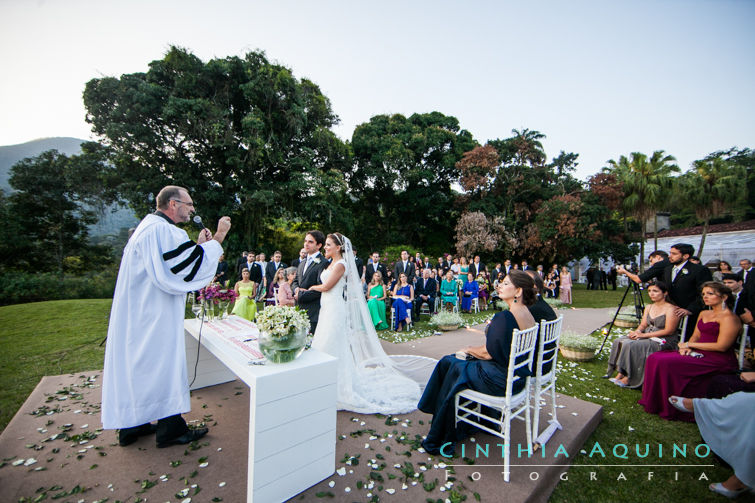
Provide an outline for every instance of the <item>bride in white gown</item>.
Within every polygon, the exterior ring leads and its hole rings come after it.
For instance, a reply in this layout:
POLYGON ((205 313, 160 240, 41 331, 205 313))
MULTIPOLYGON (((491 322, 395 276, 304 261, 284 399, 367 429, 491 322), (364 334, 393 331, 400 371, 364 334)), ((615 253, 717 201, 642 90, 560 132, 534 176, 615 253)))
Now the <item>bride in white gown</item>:
POLYGON ((350 241, 339 233, 328 235, 324 247, 325 257, 331 259, 330 265, 321 274, 322 283, 309 289, 322 292, 318 325, 315 332, 312 347, 338 358, 337 403, 338 410, 347 410, 359 413, 377 413, 388 414, 405 413, 415 410, 421 394, 421 389, 427 381, 436 361, 432 359, 418 356, 388 356, 380 344, 366 304, 361 282, 357 271, 350 241))

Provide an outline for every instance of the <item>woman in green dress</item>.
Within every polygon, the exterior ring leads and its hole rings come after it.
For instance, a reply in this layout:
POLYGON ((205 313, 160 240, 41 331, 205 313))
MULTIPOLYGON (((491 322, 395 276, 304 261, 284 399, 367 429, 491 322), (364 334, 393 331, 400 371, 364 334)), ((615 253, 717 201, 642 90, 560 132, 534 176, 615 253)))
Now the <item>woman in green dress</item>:
POLYGON ((255 298, 255 282, 250 280, 250 274, 248 269, 242 269, 242 279, 236 283, 234 288, 238 296, 235 303, 232 313, 253 322, 256 315, 257 309, 255 298))
POLYGON ((387 323, 385 301, 387 295, 381 272, 376 271, 373 275, 372 279, 367 288, 367 305, 374 325, 377 330, 384 330, 390 328, 387 323))
POLYGON ((455 306, 458 300, 458 286, 457 282, 454 278, 454 274, 452 270, 449 270, 446 275, 440 286, 440 294, 443 308, 448 302, 455 306))

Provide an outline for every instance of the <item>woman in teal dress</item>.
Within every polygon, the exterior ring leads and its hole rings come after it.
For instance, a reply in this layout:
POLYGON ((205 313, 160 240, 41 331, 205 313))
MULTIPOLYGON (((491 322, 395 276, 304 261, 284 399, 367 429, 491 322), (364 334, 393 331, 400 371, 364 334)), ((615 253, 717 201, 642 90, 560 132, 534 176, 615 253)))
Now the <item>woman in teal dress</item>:
POLYGON ((384 330, 389 328, 386 317, 386 312, 385 301, 387 294, 381 272, 377 271, 373 274, 372 280, 369 284, 367 290, 367 304, 373 324, 377 330, 384 330))
POLYGON ((253 322, 256 315, 257 309, 255 298, 255 290, 256 284, 249 279, 250 274, 248 269, 242 269, 242 279, 236 283, 234 288, 238 296, 235 303, 232 313, 253 322))
POLYGON ((444 306, 448 303, 455 305, 458 299, 458 285, 451 270, 446 273, 445 279, 441 282, 440 291, 442 306, 444 306))
POLYGON ((469 271, 469 264, 466 257, 462 256, 460 259, 460 274, 462 278, 466 278, 467 275, 469 271))

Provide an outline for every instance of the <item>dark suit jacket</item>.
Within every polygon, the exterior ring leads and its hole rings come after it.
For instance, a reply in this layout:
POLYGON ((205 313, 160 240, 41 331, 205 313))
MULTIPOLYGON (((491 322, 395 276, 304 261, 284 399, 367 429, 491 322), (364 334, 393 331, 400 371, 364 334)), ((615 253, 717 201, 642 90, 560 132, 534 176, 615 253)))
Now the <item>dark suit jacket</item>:
MULTIPOLYGON (((275 274, 277 270, 273 261, 267 263, 265 274, 267 281, 268 286, 272 285, 274 278, 275 274)), ((288 267, 282 261, 277 269, 284 268, 288 267)))
POLYGON ((359 278, 361 278, 364 272, 364 265, 362 259, 355 257, 355 263, 357 271, 359 278))
MULTIPOLYGON (((259 285, 262 281, 263 276, 261 268, 258 263, 254 262, 251 267, 250 272, 250 280, 259 285)), ((244 262, 237 272, 238 279, 241 279, 241 271, 248 268, 248 262, 244 262)))
POLYGON ((398 279, 400 273, 404 272, 407 274, 408 283, 412 285, 415 276, 416 270, 415 265, 411 261, 407 261, 406 271, 404 271, 403 265, 403 261, 400 260, 395 263, 394 270, 394 278, 398 279))
POLYGON ((469 266, 469 272, 471 272, 474 274, 475 278, 481 273, 479 272, 484 272, 486 271, 486 267, 484 263, 480 262, 479 264, 475 264, 473 261, 469 266))
MULTIPOLYGON (((541 320, 552 321, 557 319, 557 315, 550 305, 539 295, 536 303, 528 307, 529 310, 536 322, 539 324, 541 320)), ((536 369, 539 362, 538 353, 539 347, 539 343, 541 335, 538 331, 533 362, 533 369, 536 369)), ((544 346, 544 353, 546 361, 551 356, 549 351, 559 350, 551 344, 549 348, 549 345, 544 346)), ((552 369, 552 363, 547 363, 543 369, 543 374, 547 374, 552 369)))
POLYGON ((230 278, 228 275, 228 265, 226 261, 222 261, 224 262, 219 262, 216 271, 216 277, 215 281, 216 281, 224 285, 230 278))
MULTIPOLYGON (((661 261, 657 262, 645 271, 638 275, 642 282, 648 282, 655 279, 663 280, 664 272, 667 267, 671 265, 667 258, 661 261)), ((667 286, 671 286, 667 282, 667 286)))
POLYGON ((671 280, 673 269, 673 265, 669 264, 663 271, 664 282, 669 286, 669 295, 671 299, 676 305, 689 311, 692 313, 688 327, 694 328, 697 316, 703 307, 702 301, 700 295, 702 284, 707 281, 711 281, 712 277, 710 270, 706 267, 692 263, 688 261, 680 271, 673 282, 671 280))
MULTIPOLYGON (((367 283, 371 282, 373 276, 376 271, 374 264, 371 263, 366 266, 365 271, 365 279, 367 283)), ((385 265, 382 263, 378 263, 377 271, 381 272, 384 284, 387 280, 387 271, 385 265)))
MULTIPOLYGON (((297 274, 291 286, 294 293, 297 288, 309 288, 312 286, 321 284, 320 275, 323 270, 327 267, 328 262, 322 254, 318 252, 319 263, 312 263, 305 273, 304 270, 306 264, 306 260, 301 261, 297 269, 297 274)), ((299 292, 297 305, 306 311, 312 324, 316 324, 319 318, 321 292, 308 291, 299 292)))
POLYGON ((415 299, 420 295, 426 295, 434 298, 436 296, 437 286, 435 279, 431 278, 427 278, 427 285, 425 286, 423 285, 425 281, 423 278, 418 278, 415 287, 415 299))
POLYGON ((297 257, 297 258, 293 260, 291 266, 299 268, 298 267, 301 262, 301 259, 297 257))

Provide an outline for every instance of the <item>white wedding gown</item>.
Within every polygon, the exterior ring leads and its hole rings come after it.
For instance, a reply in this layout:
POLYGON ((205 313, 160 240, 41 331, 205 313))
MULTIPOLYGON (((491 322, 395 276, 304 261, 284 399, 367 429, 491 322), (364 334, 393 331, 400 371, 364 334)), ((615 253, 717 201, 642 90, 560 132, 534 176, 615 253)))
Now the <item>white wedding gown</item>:
POLYGON ((318 323, 311 347, 338 358, 337 389, 337 406, 339 410, 347 410, 359 413, 374 413, 389 414, 406 413, 415 410, 421 394, 421 390, 434 366, 435 360, 423 357, 407 356, 388 357, 381 347, 370 318, 369 326, 365 326, 364 316, 369 317, 360 281, 355 285, 361 295, 345 294, 347 279, 356 276, 348 273, 351 265, 343 258, 321 273, 321 279, 324 284, 337 264, 343 264, 346 270, 334 287, 321 295, 321 305, 318 323))

